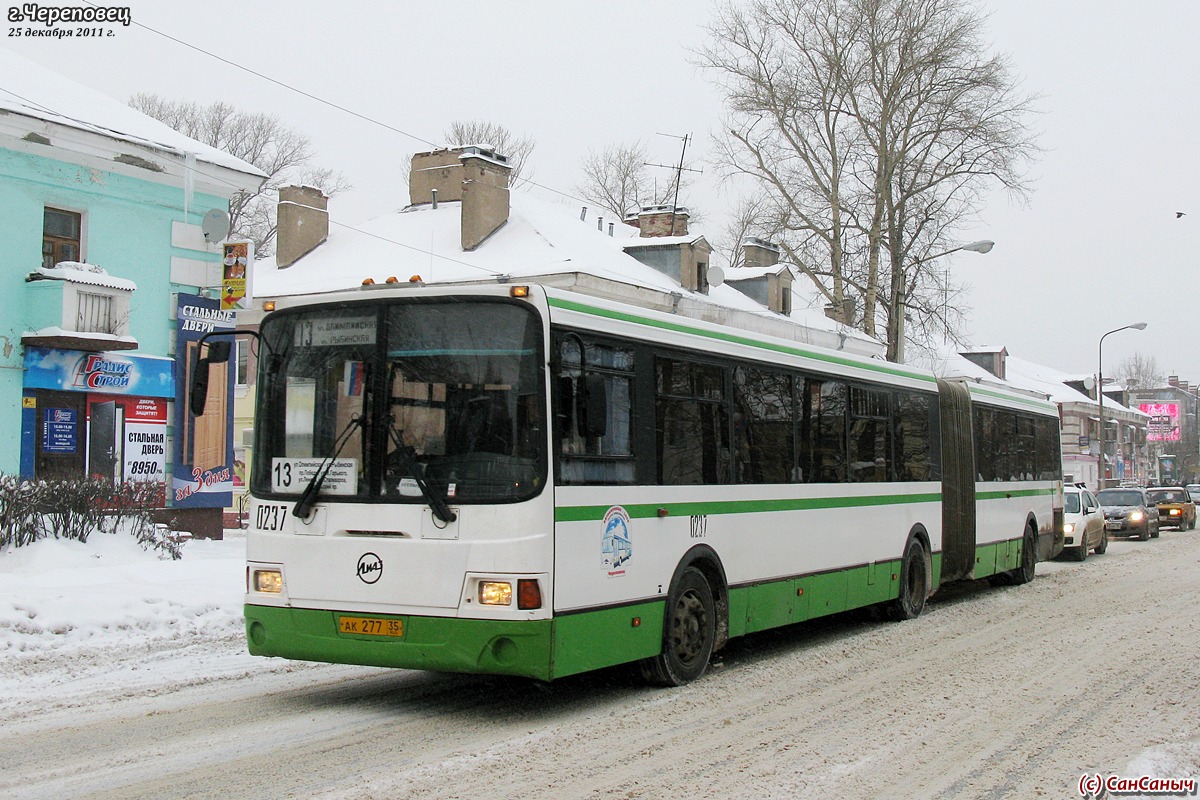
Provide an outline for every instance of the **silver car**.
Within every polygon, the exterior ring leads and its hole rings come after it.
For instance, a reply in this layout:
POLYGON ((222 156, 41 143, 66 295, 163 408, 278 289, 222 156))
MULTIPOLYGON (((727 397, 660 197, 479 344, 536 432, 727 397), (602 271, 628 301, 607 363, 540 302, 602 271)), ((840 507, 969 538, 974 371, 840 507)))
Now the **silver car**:
POLYGON ((1063 555, 1078 561, 1084 561, 1091 550, 1098 554, 1106 553, 1108 543, 1108 532, 1099 502, 1093 494, 1085 488, 1067 485, 1064 489, 1064 544, 1063 555))

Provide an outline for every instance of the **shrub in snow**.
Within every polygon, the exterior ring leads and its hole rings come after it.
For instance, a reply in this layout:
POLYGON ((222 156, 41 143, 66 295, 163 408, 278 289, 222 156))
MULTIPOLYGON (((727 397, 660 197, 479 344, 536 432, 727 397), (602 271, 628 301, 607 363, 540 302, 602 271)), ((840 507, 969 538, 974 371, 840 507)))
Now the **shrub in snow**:
POLYGON ((123 530, 133 535, 145 550, 158 550, 161 555, 176 560, 182 557, 182 541, 178 535, 165 526, 155 526, 151 512, 163 505, 164 485, 160 483, 129 482, 118 485, 99 480, 23 481, 12 476, 0 475, 0 549, 9 546, 18 547, 48 537, 86 542, 90 534, 97 531, 110 534, 123 530))
POLYGON ((39 496, 43 487, 28 481, 23 481, 7 475, 0 475, 0 548, 7 545, 18 546, 29 544, 41 537, 41 528, 37 510, 39 496))

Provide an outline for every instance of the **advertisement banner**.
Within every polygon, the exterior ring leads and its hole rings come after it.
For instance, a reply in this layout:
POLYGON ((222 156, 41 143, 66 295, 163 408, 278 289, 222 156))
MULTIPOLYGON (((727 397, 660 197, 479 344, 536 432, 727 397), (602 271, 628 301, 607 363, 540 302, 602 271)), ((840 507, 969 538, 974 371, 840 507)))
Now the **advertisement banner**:
POLYGON ((133 395, 151 397, 174 398, 176 391, 173 359, 159 357, 130 355, 107 352, 94 353, 27 346, 25 350, 25 372, 23 384, 26 388, 62 391, 101 392, 108 394, 133 395))
POLYGON ((175 409, 175 446, 170 500, 173 506, 184 508, 225 508, 232 504, 233 478, 233 446, 231 421, 234 382, 230 363, 210 365, 205 415, 197 417, 191 414, 188 392, 200 349, 199 341, 205 334, 215 331, 232 331, 234 327, 234 310, 222 308, 219 300, 181 293, 178 297, 176 359, 178 365, 175 409))
POLYGON ((253 242, 246 241, 224 243, 222 264, 223 270, 221 308, 225 310, 249 308, 252 300, 250 283, 253 263, 253 242))
POLYGON ((1178 403, 1144 403, 1138 406, 1141 411, 1149 416, 1147 428, 1147 441, 1180 441, 1181 436, 1180 421, 1180 407, 1178 403))

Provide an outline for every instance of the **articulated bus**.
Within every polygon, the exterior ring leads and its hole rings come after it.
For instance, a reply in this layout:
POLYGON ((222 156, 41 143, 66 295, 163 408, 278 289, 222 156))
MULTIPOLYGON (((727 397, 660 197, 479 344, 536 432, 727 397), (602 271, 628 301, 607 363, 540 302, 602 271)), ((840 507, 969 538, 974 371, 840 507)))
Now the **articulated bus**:
POLYGON ((551 287, 495 285, 381 286, 311 298, 282 299, 260 325, 245 616, 252 654, 326 662, 525 676, 547 681, 616 664, 638 662, 648 680, 669 686, 694 681, 729 638, 872 604, 899 620, 918 616, 941 583, 964 578, 1023 583, 1034 579, 1036 563, 1062 549, 1062 483, 1057 410, 1042 398, 966 380, 942 380, 920 370, 551 287))

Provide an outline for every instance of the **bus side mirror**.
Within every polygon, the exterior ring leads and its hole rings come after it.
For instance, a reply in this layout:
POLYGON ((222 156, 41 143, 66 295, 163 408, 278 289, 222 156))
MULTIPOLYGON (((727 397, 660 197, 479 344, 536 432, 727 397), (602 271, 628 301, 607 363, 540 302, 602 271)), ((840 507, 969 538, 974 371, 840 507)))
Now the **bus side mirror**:
POLYGON ((570 438, 571 410, 574 406, 574 383, 572 378, 568 376, 559 376, 558 381, 555 407, 555 412, 557 419, 557 429, 561 438, 570 438))
POLYGON ((204 358, 198 358, 193 370, 191 382, 189 389, 189 405, 191 413, 196 417, 204 415, 209 382, 209 361, 204 358))
POLYGON ((192 375, 191 384, 189 388, 189 408, 194 416, 204 416, 209 382, 209 365, 213 363, 227 363, 230 357, 232 346, 230 341, 213 341, 208 343, 205 357, 198 357, 192 375))
POLYGON ((208 350, 204 360, 210 363, 224 363, 228 362, 231 354, 232 343, 226 340, 224 341, 214 341, 208 342, 208 350))
POLYGON ((584 392, 582 400, 582 412, 580 426, 582 435, 588 438, 601 437, 606 434, 606 429, 608 413, 605 379, 600 375, 588 374, 584 380, 584 392))

